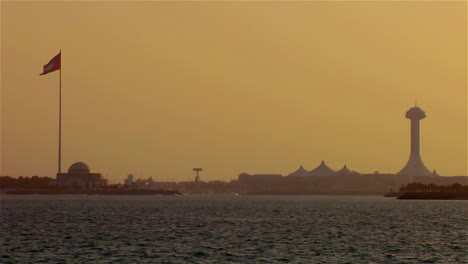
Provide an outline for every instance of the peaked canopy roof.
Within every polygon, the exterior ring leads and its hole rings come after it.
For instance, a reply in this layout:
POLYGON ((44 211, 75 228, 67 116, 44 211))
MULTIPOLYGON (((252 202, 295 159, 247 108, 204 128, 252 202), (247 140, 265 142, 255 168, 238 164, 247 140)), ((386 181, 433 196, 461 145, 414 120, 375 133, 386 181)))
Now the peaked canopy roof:
POLYGON ((331 168, 326 165, 324 161, 322 161, 320 165, 316 168, 310 171, 308 175, 311 176, 329 176, 335 173, 335 171, 331 169, 331 168))
POLYGON ((354 173, 356 173, 348 169, 346 165, 344 165, 344 167, 336 172, 337 175, 350 175, 354 173))
POLYGON ((298 177, 303 176, 308 176, 309 172, 310 171, 305 170, 302 165, 301 165, 299 169, 294 172, 293 172, 287 176, 300 176, 298 177))

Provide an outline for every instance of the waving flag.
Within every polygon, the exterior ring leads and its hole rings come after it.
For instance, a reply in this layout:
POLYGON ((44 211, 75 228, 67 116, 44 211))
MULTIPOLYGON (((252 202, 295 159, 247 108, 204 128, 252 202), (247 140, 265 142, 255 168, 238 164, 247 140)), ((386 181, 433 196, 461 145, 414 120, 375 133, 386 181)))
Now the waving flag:
POLYGON ((44 75, 51 72, 61 69, 61 53, 59 53, 53 58, 49 61, 49 63, 43 66, 43 72, 39 75, 44 75))
POLYGON ((57 70, 60 70, 59 81, 59 113, 58 126, 59 130, 58 137, 58 174, 61 173, 61 118, 61 104, 62 106, 61 99, 61 89, 62 91, 61 82, 61 72, 61 49, 60 52, 54 57, 45 65, 43 67, 43 72, 39 75, 44 75, 48 73, 53 72, 57 70))

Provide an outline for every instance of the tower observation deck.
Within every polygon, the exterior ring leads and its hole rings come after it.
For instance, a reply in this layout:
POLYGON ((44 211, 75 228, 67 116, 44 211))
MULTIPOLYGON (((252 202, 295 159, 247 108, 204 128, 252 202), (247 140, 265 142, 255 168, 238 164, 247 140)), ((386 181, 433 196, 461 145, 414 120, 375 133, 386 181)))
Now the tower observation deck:
POLYGON ((426 117, 426 113, 419 107, 416 106, 409 109, 406 113, 405 117, 411 120, 411 151, 409 159, 406 165, 396 174, 401 175, 424 176, 430 176, 431 172, 427 169, 423 162, 421 158, 420 151, 420 121, 426 117))

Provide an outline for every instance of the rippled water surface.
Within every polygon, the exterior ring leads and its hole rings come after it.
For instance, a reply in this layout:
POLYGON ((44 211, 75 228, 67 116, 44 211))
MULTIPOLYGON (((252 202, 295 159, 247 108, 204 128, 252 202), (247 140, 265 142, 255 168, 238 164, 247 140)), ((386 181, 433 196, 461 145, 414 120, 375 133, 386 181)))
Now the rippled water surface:
POLYGON ((389 198, 354 196, 152 196, 115 196, 69 195, 60 196, 34 195, 25 196, 3 195, 1 199, 0 240, 0 263, 330 263, 468 263, 468 203, 464 201, 405 201, 389 198))

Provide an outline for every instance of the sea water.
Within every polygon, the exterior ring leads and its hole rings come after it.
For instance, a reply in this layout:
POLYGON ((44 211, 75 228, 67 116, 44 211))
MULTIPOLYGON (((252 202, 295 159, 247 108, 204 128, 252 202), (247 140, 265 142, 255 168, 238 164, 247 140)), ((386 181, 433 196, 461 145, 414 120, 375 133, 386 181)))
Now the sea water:
POLYGON ((0 221, 0 263, 468 263, 468 203, 464 201, 402 200, 372 196, 131 196, 77 195, 2 195, 0 221))

